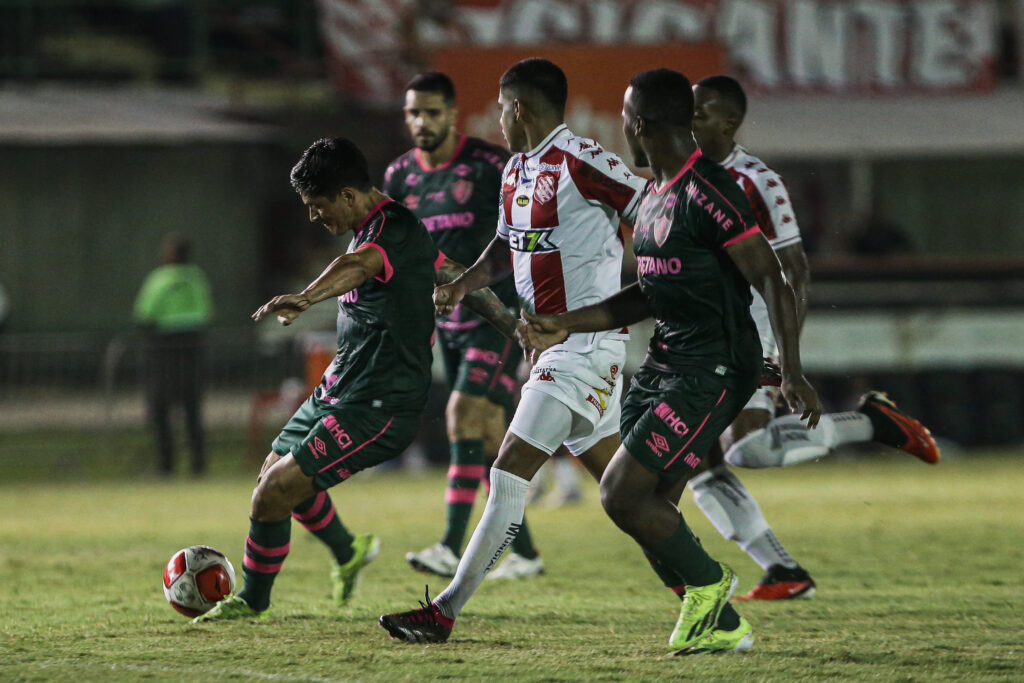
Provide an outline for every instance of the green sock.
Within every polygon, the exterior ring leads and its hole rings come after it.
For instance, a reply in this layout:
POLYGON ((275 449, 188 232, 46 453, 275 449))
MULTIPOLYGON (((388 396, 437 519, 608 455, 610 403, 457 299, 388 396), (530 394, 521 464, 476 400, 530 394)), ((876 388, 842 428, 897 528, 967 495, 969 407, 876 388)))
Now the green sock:
POLYGON ((244 588, 238 594, 253 610, 262 611, 270 606, 270 594, 274 580, 279 572, 290 548, 290 535, 291 521, 289 517, 278 521, 263 522, 250 519, 250 531, 246 542, 243 563, 244 588))
POLYGON ((681 576, 664 565, 653 555, 647 549, 643 549, 644 554, 654 572, 656 573, 666 587, 673 591, 680 600, 685 599, 685 580, 681 576))
POLYGON ((481 480, 485 475, 485 448, 483 439, 462 439, 452 443, 450 448, 451 458, 448 474, 446 493, 446 519, 447 525, 441 543, 450 548, 456 555, 460 555, 469 520, 481 480))
POLYGON ((320 540, 328 546, 338 563, 343 565, 351 559, 354 554, 351 545, 354 539, 352 535, 342 523, 330 497, 325 490, 305 500, 294 508, 292 515, 304 527, 320 540))
POLYGON ((706 553, 699 540, 693 533, 680 514, 680 523, 671 536, 663 541, 648 548, 651 554, 663 565, 685 579, 686 585, 699 586, 706 586, 722 579, 722 567, 706 553))

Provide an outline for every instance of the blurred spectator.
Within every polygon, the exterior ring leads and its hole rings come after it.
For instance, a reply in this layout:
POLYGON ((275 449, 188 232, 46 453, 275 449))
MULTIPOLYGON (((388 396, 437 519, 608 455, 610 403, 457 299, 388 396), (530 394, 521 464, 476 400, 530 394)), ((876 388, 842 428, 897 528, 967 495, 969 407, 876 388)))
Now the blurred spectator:
POLYGON ((904 230, 893 222, 874 211, 855 229, 850 241, 851 251, 857 255, 878 256, 905 253, 913 251, 913 245, 909 237, 904 230))
POLYGON ((0 282, 0 331, 3 331, 7 323, 10 312, 10 300, 6 290, 0 282))
POLYGON ((149 420, 155 436, 158 452, 157 473, 168 476, 173 470, 174 445, 169 412, 176 403, 182 405, 192 456, 192 474, 199 477, 206 469, 201 409, 202 377, 202 332, 209 324, 212 314, 212 299, 207 278, 200 268, 190 262, 191 243, 180 235, 170 234, 164 240, 162 247, 163 264, 147 276, 137 297, 134 308, 134 321, 147 333, 145 377, 149 420))

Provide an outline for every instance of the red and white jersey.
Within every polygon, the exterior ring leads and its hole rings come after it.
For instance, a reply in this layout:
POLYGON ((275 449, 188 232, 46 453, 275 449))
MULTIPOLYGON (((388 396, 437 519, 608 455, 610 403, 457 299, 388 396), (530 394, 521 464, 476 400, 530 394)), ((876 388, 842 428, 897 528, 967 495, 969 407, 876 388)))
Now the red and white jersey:
MULTIPOLYGON (((632 173, 620 158, 605 150, 592 140, 573 135, 564 124, 554 130, 532 151, 514 155, 505 167, 497 232, 499 237, 508 242, 512 255, 516 288, 520 297, 538 313, 555 314, 600 302, 620 290, 623 247, 619 229, 620 217, 630 223, 634 221, 645 179, 632 173)), ((628 339, 628 330, 574 335, 560 347, 571 351, 587 351, 602 338, 628 339)))
POLYGON ((775 250, 801 242, 801 236, 788 191, 781 176, 741 146, 737 144, 728 157, 721 163, 737 181, 747 196, 761 229, 775 250))
MULTIPOLYGON (((741 146, 737 144, 728 157, 721 163, 730 173, 744 191, 757 219, 758 224, 775 251, 785 247, 801 243, 802 239, 788 192, 781 176, 741 146)), ((766 357, 774 357, 776 353, 776 344, 771 327, 766 303, 757 290, 752 287, 753 301, 751 307, 751 314, 757 326, 762 343, 763 352, 766 357)))

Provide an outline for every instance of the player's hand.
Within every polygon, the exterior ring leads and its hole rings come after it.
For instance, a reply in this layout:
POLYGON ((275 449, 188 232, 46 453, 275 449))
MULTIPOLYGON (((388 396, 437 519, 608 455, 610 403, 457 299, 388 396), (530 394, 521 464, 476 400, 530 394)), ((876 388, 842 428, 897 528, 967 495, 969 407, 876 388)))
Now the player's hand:
POLYGON ((822 410, 822 406, 816 391, 802 374, 794 378, 784 376, 781 385, 781 392, 791 410, 795 413, 801 413, 801 420, 806 420, 808 429, 812 429, 817 426, 822 410))
POLYGON ((253 320, 258 322, 271 313, 276 313, 278 321, 285 326, 289 325, 304 311, 310 307, 311 303, 308 298, 303 295, 282 295, 273 298, 257 310, 252 316, 253 320))
POLYGON ((520 339, 521 345, 542 351, 562 342, 568 337, 568 330, 562 325, 558 316, 554 315, 539 315, 530 313, 521 309, 521 324, 517 326, 517 335, 520 339))
POLYGON ((467 294, 463 285, 456 280, 450 283, 436 286, 434 291, 433 298, 434 304, 438 315, 449 315, 467 294))

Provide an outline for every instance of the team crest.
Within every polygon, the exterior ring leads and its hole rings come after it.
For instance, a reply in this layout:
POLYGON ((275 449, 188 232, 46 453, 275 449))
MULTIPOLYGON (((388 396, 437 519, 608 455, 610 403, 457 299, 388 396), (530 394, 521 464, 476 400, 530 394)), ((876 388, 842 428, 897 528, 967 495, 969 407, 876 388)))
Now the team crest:
POLYGON ((451 184, 451 193, 453 198, 460 204, 466 204, 472 196, 473 186, 473 182, 461 179, 451 184))
POLYGON ((663 247, 669 235, 671 228, 671 221, 667 218, 662 217, 655 220, 653 227, 653 236, 655 241, 659 247, 663 247))
POLYGON ((537 178, 534 193, 534 197, 539 203, 544 204, 554 197, 556 192, 556 181, 553 175, 546 173, 541 173, 537 178))

